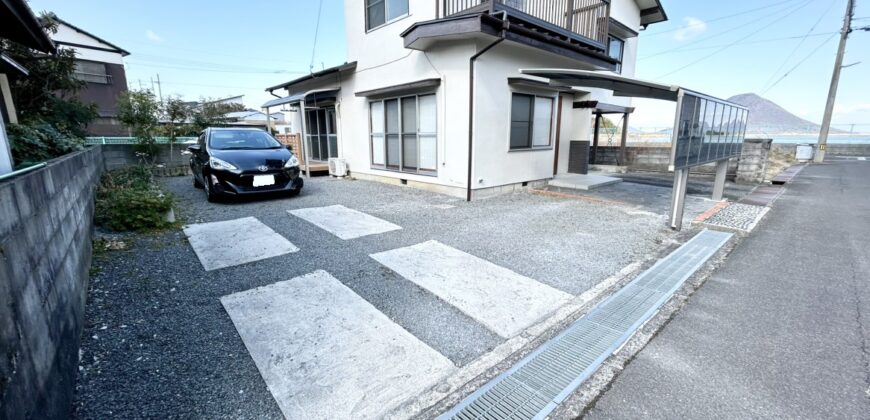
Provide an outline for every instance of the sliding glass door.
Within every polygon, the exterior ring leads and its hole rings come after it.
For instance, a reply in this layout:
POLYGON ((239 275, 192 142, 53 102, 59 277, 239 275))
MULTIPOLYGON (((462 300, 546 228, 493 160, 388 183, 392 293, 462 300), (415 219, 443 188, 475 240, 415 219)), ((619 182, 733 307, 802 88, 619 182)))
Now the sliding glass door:
POLYGON ((325 108, 321 109, 306 110, 306 143, 312 160, 325 161, 332 157, 338 157, 337 148, 337 133, 335 108, 325 108))
POLYGON ((371 162, 373 167, 403 172, 433 175, 437 172, 437 131, 435 94, 406 96, 370 102, 370 119, 371 162))

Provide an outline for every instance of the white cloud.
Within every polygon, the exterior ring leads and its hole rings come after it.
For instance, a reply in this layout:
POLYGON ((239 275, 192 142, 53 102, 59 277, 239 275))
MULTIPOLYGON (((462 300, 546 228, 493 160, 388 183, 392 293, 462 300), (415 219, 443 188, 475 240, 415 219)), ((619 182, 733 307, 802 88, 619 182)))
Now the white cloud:
POLYGON ((675 32, 673 39, 680 41, 684 41, 696 37, 707 30, 707 23, 700 19, 693 17, 685 17, 683 20, 685 24, 675 32))
POLYGON ((146 37, 150 40, 154 42, 163 42, 163 38, 151 30, 147 30, 146 33, 146 37))

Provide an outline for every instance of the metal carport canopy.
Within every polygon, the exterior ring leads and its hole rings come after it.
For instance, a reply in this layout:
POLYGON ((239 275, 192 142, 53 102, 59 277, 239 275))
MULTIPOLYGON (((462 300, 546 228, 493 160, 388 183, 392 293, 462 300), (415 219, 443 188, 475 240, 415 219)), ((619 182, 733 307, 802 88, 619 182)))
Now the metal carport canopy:
POLYGON ((551 85, 556 86, 585 87, 599 88, 613 91, 614 96, 634 97, 655 99, 671 101, 677 101, 680 87, 673 85, 667 85, 631 78, 609 73, 570 69, 521 69, 520 73, 549 79, 551 85))

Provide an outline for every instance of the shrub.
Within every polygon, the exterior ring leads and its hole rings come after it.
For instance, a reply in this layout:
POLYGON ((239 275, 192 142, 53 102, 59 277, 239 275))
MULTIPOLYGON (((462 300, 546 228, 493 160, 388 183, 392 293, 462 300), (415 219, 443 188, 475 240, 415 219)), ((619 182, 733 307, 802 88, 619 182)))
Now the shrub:
POLYGON ((163 193, 154 183, 150 170, 143 166, 136 166, 109 172, 105 174, 97 191, 97 198, 95 216, 97 224, 118 231, 146 231, 167 228, 172 224, 165 220, 165 214, 174 206, 174 199, 171 195, 163 193))
POLYGON ((9 124, 8 133, 16 167, 28 166, 54 158, 74 151, 81 150, 84 146, 84 139, 66 134, 45 121, 37 120, 22 124, 9 124))

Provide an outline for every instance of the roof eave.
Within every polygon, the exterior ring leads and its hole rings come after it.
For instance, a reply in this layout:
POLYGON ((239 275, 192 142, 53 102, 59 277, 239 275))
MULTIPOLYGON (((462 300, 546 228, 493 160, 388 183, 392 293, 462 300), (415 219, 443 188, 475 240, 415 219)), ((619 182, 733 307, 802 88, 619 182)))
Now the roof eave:
POLYGON ((284 89, 303 82, 343 71, 355 69, 357 65, 356 61, 352 62, 346 63, 340 65, 325 69, 318 72, 314 72, 290 81, 277 85, 266 88, 265 91, 270 92, 280 89, 284 89))
POLYGON ((96 40, 113 48, 120 54, 125 57, 131 54, 122 48, 95 35, 72 24, 60 18, 53 14, 53 19, 60 23, 61 23, 82 34, 90 37, 96 40))
POLYGON ((4 7, 15 21, 19 24, 22 30, 26 32, 22 38, 7 38, 22 45, 47 53, 55 53, 57 49, 53 42, 43 29, 41 24, 28 5, 22 0, 0 0, 0 6, 4 7))

